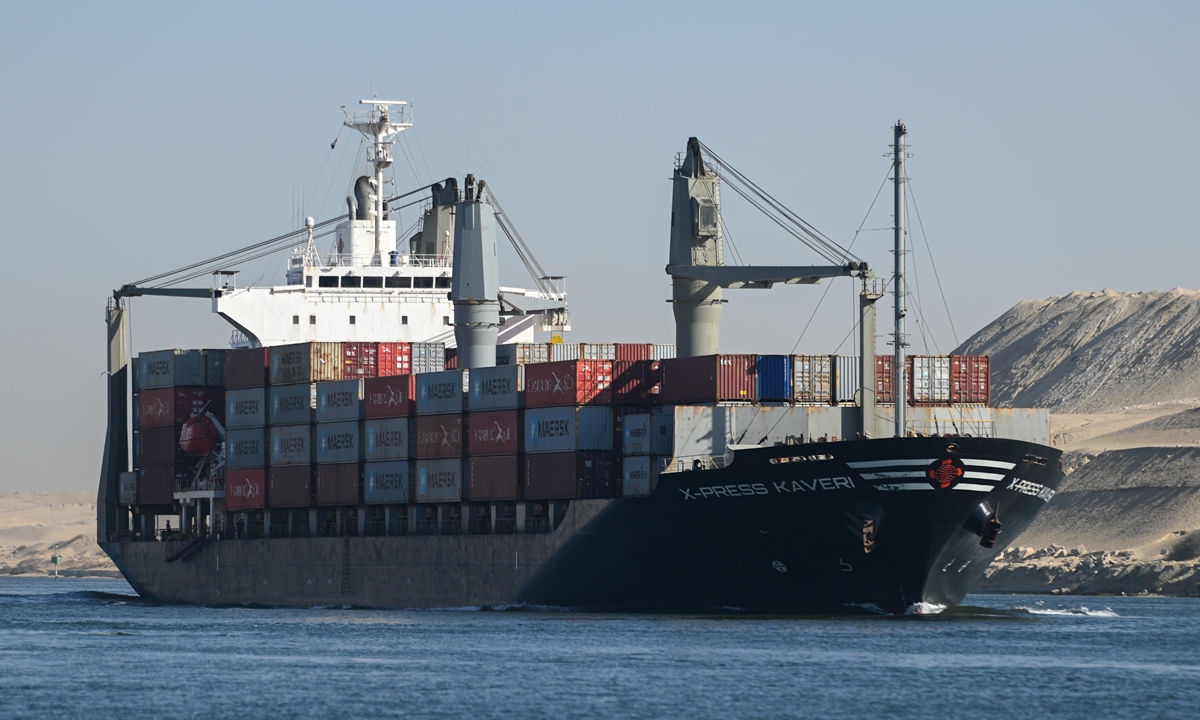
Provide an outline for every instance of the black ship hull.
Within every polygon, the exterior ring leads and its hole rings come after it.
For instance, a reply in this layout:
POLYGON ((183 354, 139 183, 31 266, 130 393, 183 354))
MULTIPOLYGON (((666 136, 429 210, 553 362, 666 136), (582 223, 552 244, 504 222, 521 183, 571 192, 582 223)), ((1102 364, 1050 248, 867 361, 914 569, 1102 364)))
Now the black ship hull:
POLYGON ((573 501, 560 525, 551 532, 514 534, 209 540, 182 559, 168 563, 164 558, 181 550, 184 542, 109 542, 103 545, 138 594, 160 602, 304 606, 445 607, 533 605, 608 611, 738 611, 775 613, 918 612, 958 604, 995 556, 1026 529, 1062 481, 1058 450, 1021 441, 978 438, 905 438, 809 444, 739 451, 727 468, 664 473, 650 497, 573 501), (983 540, 996 530, 1000 531, 992 548, 983 540))

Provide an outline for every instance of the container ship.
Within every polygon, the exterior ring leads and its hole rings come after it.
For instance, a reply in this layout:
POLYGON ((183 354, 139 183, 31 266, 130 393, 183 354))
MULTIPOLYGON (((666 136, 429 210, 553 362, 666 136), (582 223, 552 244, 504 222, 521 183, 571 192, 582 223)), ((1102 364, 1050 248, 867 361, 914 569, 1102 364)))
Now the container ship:
POLYGON ((876 304, 885 296, 867 265, 823 236, 693 137, 675 161, 668 265, 675 344, 562 342, 571 322, 563 278, 546 275, 486 184, 468 174, 387 199, 384 180, 397 134, 412 124, 411 105, 369 99, 344 124, 365 134, 373 173, 354 182, 345 214, 270 241, 292 249, 284 286, 241 288, 227 266, 218 267, 209 288, 177 288, 179 274, 124 285, 107 304, 109 364, 108 425, 98 498, 98 541, 141 597, 173 603, 404 607, 545 606, 605 611, 806 613, 927 612, 958 604, 995 556, 1031 522, 1061 483, 1060 453, 1048 446, 1048 411, 990 407, 986 356, 906 356, 905 126, 894 127, 895 249, 893 355, 876 355, 876 304), (718 335, 725 291, 842 278, 860 283, 857 356, 721 354, 718 335), (229 349, 166 350, 130 356, 128 303, 147 295, 204 298, 235 328, 229 349), (765 212, 824 258, 825 266, 727 266, 719 196, 723 183, 759 199, 765 212), (535 288, 501 287, 496 257, 503 234, 529 269, 535 288), (400 202, 423 204, 419 231, 400 244, 393 215, 400 202))

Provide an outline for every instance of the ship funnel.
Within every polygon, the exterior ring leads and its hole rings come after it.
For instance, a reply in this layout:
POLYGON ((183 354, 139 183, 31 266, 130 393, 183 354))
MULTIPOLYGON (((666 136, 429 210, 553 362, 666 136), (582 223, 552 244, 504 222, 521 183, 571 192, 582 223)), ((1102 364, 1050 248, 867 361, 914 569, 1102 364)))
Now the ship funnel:
POLYGON ((495 366, 500 307, 499 298, 497 243, 496 238, 497 224, 492 206, 486 202, 485 183, 467 175, 462 202, 456 205, 453 252, 453 274, 450 298, 454 307, 454 329, 458 352, 458 368, 471 369, 495 366))
POLYGON ((364 176, 360 176, 356 181, 354 187, 354 198, 355 202, 353 207, 355 215, 352 219, 365 221, 370 219, 370 210, 373 206, 373 191, 371 178, 364 176))
MULTIPOLYGON (((723 239, 720 220, 720 189, 718 176, 705 167, 698 138, 692 137, 674 172, 671 225, 670 266, 723 266, 723 239)), ((723 300, 721 287, 714 283, 682 277, 672 277, 672 303, 676 326, 676 344, 679 358, 719 353, 719 327, 723 300)))

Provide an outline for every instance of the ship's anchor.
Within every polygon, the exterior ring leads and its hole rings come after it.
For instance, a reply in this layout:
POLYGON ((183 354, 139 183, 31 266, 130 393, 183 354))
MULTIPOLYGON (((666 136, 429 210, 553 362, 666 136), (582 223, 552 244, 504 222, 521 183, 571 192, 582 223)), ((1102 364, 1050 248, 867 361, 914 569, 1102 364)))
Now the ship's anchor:
POLYGON ((963 524, 963 529, 981 537, 980 546, 989 549, 993 547, 1002 528, 1002 524, 998 517, 999 502, 994 509, 987 501, 983 501, 974 508, 963 524))
POLYGON ((846 511, 846 515, 852 524, 845 527, 852 535, 861 540, 864 553, 867 554, 871 553, 875 548, 876 527, 874 518, 868 516, 856 515, 846 511))

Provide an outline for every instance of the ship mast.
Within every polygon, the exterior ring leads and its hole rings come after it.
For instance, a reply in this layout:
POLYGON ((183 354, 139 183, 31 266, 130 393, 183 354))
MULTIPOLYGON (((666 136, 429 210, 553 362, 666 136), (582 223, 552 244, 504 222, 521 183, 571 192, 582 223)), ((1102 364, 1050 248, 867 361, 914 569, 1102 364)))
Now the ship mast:
POLYGON ((895 316, 895 325, 893 342, 895 354, 894 373, 894 391, 896 403, 895 420, 895 437, 904 437, 906 433, 907 381, 905 351, 905 323, 906 309, 905 302, 906 290, 905 273, 906 235, 905 169, 906 147, 904 140, 907 133, 906 127, 899 119, 894 127, 893 155, 894 159, 894 242, 895 268, 893 285, 895 316))
POLYGON ((374 143, 368 155, 375 169, 374 224, 374 264, 382 265, 381 248, 382 226, 384 210, 383 171, 392 164, 392 152, 393 138, 402 131, 412 126, 412 113, 407 101, 383 101, 372 99, 360 100, 360 104, 373 106, 372 110, 352 115, 343 107, 345 116, 344 125, 359 131, 374 143))

